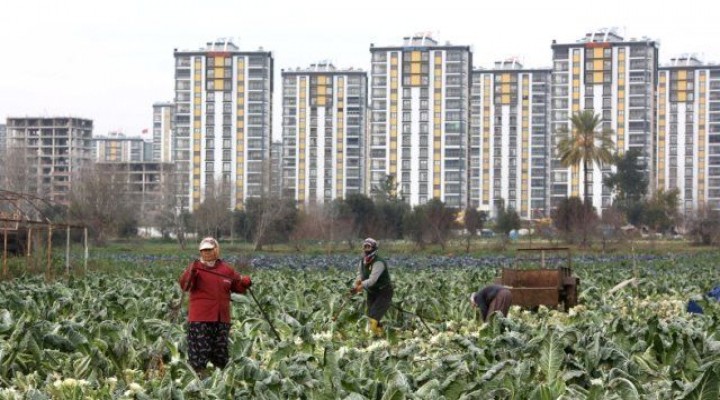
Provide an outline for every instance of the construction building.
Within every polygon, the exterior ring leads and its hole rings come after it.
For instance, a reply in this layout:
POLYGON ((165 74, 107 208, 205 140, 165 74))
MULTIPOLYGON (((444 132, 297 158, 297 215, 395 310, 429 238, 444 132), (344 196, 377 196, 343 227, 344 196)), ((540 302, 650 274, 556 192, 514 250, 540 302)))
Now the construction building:
POLYGON ((32 193, 51 201, 62 204, 68 204, 73 181, 77 179, 79 171, 92 161, 92 142, 93 120, 73 117, 9 117, 7 123, 6 188, 17 192, 32 193))

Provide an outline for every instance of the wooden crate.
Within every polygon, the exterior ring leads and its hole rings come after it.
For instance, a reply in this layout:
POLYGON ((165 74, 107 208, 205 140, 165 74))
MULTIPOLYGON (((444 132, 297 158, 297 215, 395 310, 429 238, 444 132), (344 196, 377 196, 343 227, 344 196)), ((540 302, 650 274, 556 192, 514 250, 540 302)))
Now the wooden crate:
POLYGON ((543 305, 549 308, 557 308, 560 302, 560 297, 558 289, 554 287, 550 288, 537 288, 515 287, 510 288, 512 296, 512 304, 525 308, 531 308, 543 305))

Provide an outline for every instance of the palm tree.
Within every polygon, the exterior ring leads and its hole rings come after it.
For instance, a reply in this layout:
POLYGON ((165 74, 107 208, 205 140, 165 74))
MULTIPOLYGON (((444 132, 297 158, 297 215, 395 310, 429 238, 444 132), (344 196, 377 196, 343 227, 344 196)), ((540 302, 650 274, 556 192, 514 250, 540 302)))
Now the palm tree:
POLYGON ((557 133, 566 135, 558 142, 558 151, 561 164, 566 167, 583 165, 584 177, 584 201, 586 205, 591 204, 589 193, 589 180, 588 175, 591 171, 592 163, 600 166, 604 163, 611 163, 613 158, 612 152, 614 145, 611 135, 613 134, 613 130, 599 130, 601 123, 601 117, 590 110, 574 113, 570 120, 572 129, 569 133, 566 128, 557 133))

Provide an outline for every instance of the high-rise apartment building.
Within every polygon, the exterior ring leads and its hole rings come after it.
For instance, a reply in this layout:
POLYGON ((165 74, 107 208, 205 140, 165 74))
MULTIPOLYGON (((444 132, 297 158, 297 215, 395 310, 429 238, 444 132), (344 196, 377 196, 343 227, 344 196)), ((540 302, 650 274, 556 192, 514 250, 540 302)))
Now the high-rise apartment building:
POLYGON ((474 70, 472 75, 471 98, 471 118, 469 186, 470 206, 495 214, 499 206, 513 208, 523 218, 540 218, 548 212, 549 194, 547 190, 549 178, 549 122, 547 118, 550 100, 550 69, 526 69, 514 59, 495 63, 493 70, 474 70))
POLYGON ((371 108, 368 162, 369 188, 384 183, 388 175, 394 176, 399 190, 399 195, 412 205, 422 204, 433 198, 438 198, 449 206, 464 208, 467 204, 467 185, 470 77, 472 68, 472 54, 469 46, 442 45, 427 35, 416 35, 404 38, 404 45, 395 47, 377 47, 371 44, 371 108))
POLYGON ((271 146, 270 188, 269 195, 273 198, 280 198, 282 195, 282 166, 283 162, 282 153, 282 141, 272 141, 271 146))
POLYGON ((657 118, 657 188, 667 191, 674 189, 679 190, 680 211, 688 212, 701 207, 720 208, 720 65, 707 65, 691 55, 672 59, 669 65, 660 67, 659 72, 657 96, 658 111, 657 118))
POLYGON ((34 193, 49 200, 63 204, 67 204, 72 183, 80 169, 92 162, 92 140, 93 120, 69 117, 33 117, 7 118, 7 139, 8 159, 12 156, 12 163, 8 165, 6 178, 13 181, 6 186, 13 190, 34 193))
POLYGON ((123 133, 117 132, 111 132, 106 136, 100 136, 92 138, 93 146, 93 157, 96 162, 135 162, 146 161, 144 153, 145 143, 143 139, 139 137, 126 137, 123 133))
MULTIPOLYGON (((570 196, 585 197, 583 185, 582 167, 565 167, 560 164, 556 148, 561 135, 557 132, 571 129, 570 117, 575 113, 588 109, 601 116, 603 129, 614 130, 613 140, 619 155, 633 148, 641 151, 645 171, 651 183, 654 175, 655 90, 658 72, 658 43, 647 38, 626 40, 613 31, 606 29, 588 34, 576 43, 560 44, 552 41, 553 61, 551 107, 551 148, 552 152, 551 177, 551 207, 556 207, 559 201, 570 196)), ((611 171, 610 167, 599 168, 594 165, 589 175, 592 203, 598 211, 611 204, 611 193, 602 183, 603 176, 611 171)))
POLYGON ((317 63, 306 69, 287 70, 282 72, 283 88, 283 186, 284 196, 295 199, 300 203, 326 203, 338 198, 344 198, 351 193, 362 193, 364 188, 364 137, 366 126, 367 74, 360 70, 338 70, 330 63, 317 63))
POLYGON ((153 104, 152 156, 152 160, 160 162, 172 162, 172 126, 175 108, 175 104, 171 102, 161 102, 153 104))
POLYGON ((230 196, 230 208, 241 208, 244 200, 250 197, 261 197, 269 187, 269 173, 273 80, 273 59, 271 53, 261 49, 257 51, 242 51, 231 40, 217 40, 196 51, 175 51, 175 110, 173 140, 173 155, 179 178, 181 208, 192 210, 202 203, 206 195, 221 186, 230 196))

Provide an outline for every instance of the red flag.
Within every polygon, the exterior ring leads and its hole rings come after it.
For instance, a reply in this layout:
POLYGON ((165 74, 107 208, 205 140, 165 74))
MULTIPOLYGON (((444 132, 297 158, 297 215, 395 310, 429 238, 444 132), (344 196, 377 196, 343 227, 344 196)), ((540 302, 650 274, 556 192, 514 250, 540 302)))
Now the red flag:
POLYGON ((148 133, 148 129, 143 129, 142 132, 143 135, 148 133))

